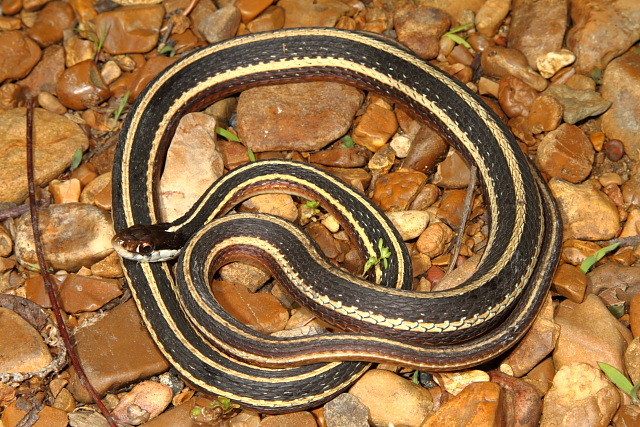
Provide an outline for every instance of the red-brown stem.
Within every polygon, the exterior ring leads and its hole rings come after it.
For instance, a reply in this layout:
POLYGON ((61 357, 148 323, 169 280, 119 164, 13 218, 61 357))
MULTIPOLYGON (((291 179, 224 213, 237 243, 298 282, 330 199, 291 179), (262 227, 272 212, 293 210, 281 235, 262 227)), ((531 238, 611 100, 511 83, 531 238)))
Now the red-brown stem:
POLYGON ((68 331, 62 317, 53 284, 53 281, 47 270, 44 255, 39 227, 35 193, 35 186, 33 152, 33 127, 34 105, 33 98, 27 99, 27 111, 26 115, 27 119, 26 140, 27 164, 27 173, 31 220, 34 239, 34 243, 39 265, 47 293, 49 297, 59 330, 69 356, 70 360, 76 371, 82 384, 88 392, 107 420, 112 427, 117 427, 115 422, 90 383, 72 346, 68 331))

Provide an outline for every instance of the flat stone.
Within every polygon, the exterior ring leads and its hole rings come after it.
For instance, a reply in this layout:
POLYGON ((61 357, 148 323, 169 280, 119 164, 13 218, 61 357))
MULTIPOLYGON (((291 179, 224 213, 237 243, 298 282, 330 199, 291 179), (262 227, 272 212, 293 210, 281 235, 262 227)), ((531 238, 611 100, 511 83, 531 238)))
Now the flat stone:
POLYGON ((451 27, 451 20, 449 15, 442 10, 430 7, 408 4, 395 10, 393 19, 398 41, 405 45, 417 55, 424 59, 432 59, 436 57, 439 51, 439 38, 451 27))
POLYGON ((465 425, 483 427, 492 427, 500 425, 502 417, 503 396, 499 385, 491 382, 471 383, 456 397, 448 401, 437 410, 431 414, 420 427, 431 427, 453 425, 465 425))
POLYGON ((117 405, 112 411, 112 415, 117 422, 132 425, 138 425, 156 417, 165 410, 171 402, 173 393, 169 386, 153 381, 143 381, 135 386, 132 390, 122 397, 117 405))
POLYGON ((543 93, 553 97, 563 106, 564 111, 563 116, 565 123, 574 124, 588 117, 597 116, 606 111, 610 107, 611 103, 603 98, 600 94, 594 91, 581 89, 573 89, 565 85, 552 85, 543 93))
POLYGON ((63 30, 71 27, 75 19, 72 7, 68 3, 61 1, 52 1, 47 3, 43 9, 39 12, 34 24, 28 31, 28 35, 42 47, 46 47, 63 40, 63 30))
POLYGON ((579 183, 588 177, 591 172, 595 154, 593 147, 589 140, 582 130, 576 126, 565 123, 555 130, 547 133, 539 144, 536 157, 535 162, 539 169, 550 176, 560 178, 575 184, 579 183))
POLYGON ((324 405, 324 416, 326 423, 326 427, 369 427, 368 419, 369 415, 369 411, 352 393, 343 393, 324 405))
MULTIPOLYGON (((89 267, 113 252, 111 242, 114 232, 110 213, 91 205, 79 203, 68 203, 57 205, 51 205, 39 210, 39 221, 46 261, 52 268, 70 271, 77 271, 81 266, 89 267)), ((17 261, 25 265, 37 265, 30 218, 30 214, 25 214, 18 222, 16 226, 15 252, 17 261)))
POLYGON ((145 53, 153 49, 158 42, 159 32, 164 14, 164 8, 160 5, 144 5, 119 8, 115 10, 102 13, 96 18, 95 25, 96 30, 100 35, 105 28, 109 30, 104 40, 103 48, 111 54, 138 53, 145 53))
POLYGON ((398 126, 397 120, 391 106, 382 100, 379 100, 368 105, 364 114, 359 118, 353 131, 353 139, 356 143, 365 147, 371 151, 375 152, 382 148, 389 140, 397 130, 398 126))
POLYGON ((539 422, 542 412, 542 402, 536 388, 523 379, 513 377, 497 371, 490 371, 490 377, 492 382, 500 385, 503 396, 503 414, 506 425, 520 426, 535 425, 539 422))
POLYGON ((363 99, 362 93, 353 87, 331 82, 312 82, 253 88, 243 92, 240 96, 237 109, 238 125, 238 132, 243 143, 255 152, 287 150, 310 151, 317 150, 344 135, 350 128, 353 118, 363 99))
MULTIPOLYGON (((37 141, 34 148, 35 166, 35 186, 44 186, 59 175, 71 165, 74 152, 79 149, 83 151, 88 148, 88 138, 77 124, 66 118, 42 109, 36 109, 34 117, 34 134, 37 141)), ((24 163, 26 158, 25 121, 25 108, 17 108, 0 112, 0 150, 3 154, 0 158, 0 202, 21 203, 28 194, 27 187, 26 170, 24 163)))
POLYGON ((0 63, 0 83, 10 79, 19 79, 25 77, 39 61, 42 55, 40 47, 31 39, 19 31, 9 31, 0 33, 0 58, 4 58, 0 63))
POLYGON ((84 110, 90 107, 96 107, 111 96, 109 88, 103 80, 96 65, 93 60, 86 60, 66 69, 62 74, 56 88, 56 95, 62 104, 67 107, 74 110, 84 110))
POLYGON ((313 427, 317 426, 314 416, 309 412, 305 411, 301 411, 288 414, 268 416, 263 419, 260 424, 260 427, 313 427))
POLYGON ((284 28, 307 27, 333 27, 341 16, 345 15, 349 10, 349 6, 340 0, 281 0, 277 2, 279 7, 283 8, 285 12, 285 23, 284 28))
POLYGON ((483 69, 486 75, 499 78, 509 76, 516 77, 535 89, 542 92, 549 83, 530 67, 524 54, 517 50, 493 45, 482 52, 481 63, 483 69))
POLYGON ((59 45, 52 45, 45 49, 40 60, 26 78, 19 81, 18 85, 23 88, 27 92, 35 96, 44 91, 52 94, 56 93, 57 84, 65 69, 65 49, 59 45))
POLYGON ((395 211, 406 210, 425 184, 427 178, 425 174, 418 172, 394 172, 381 176, 378 180, 371 200, 380 207, 384 211, 395 211))
MULTIPOLYGON (((102 395, 110 390, 116 390, 124 385, 149 376, 160 373, 168 369, 169 365, 155 345, 143 323, 134 302, 130 300, 108 312, 106 316, 92 324, 77 330, 75 334, 76 350, 90 381, 98 393, 102 395)), ((83 402, 91 402, 90 397, 80 382, 75 370, 71 368, 68 388, 77 400, 83 402)))
POLYGON ((401 238, 405 241, 411 240, 421 235, 421 234, 426 228, 429 223, 429 213, 425 211, 411 210, 399 212, 389 212, 387 215, 401 235, 401 238))
POLYGON ((203 19, 200 23, 198 27, 199 32, 204 35, 205 39, 210 43, 213 43, 228 39, 236 35, 241 19, 241 13, 239 9, 232 4, 229 4, 217 10, 203 19))
POLYGON ((19 315, 13 311, 6 308, 0 307, 0 340, 3 344, 0 348, 0 372, 5 373, 30 373, 39 371, 49 365, 53 359, 49 350, 42 337, 38 331, 19 315))
POLYGON ((159 184, 160 206, 161 217, 167 222, 171 222, 186 213, 199 198, 223 173, 224 166, 221 154, 216 149, 216 122, 214 118, 204 113, 193 113, 185 116, 181 119, 168 151, 163 173, 159 184))
MULTIPOLYGON (((28 414, 33 405, 23 397, 12 402, 4 409, 1 420, 4 427, 12 427, 22 425, 20 422, 28 414)), ((46 405, 37 413, 38 419, 31 425, 34 427, 67 427, 69 420, 65 411, 46 405)))
POLYGON ((511 4, 511 0, 492 0, 486 2, 478 11, 475 18, 475 25, 477 30, 483 35, 488 38, 492 38, 496 33, 510 10, 511 4))

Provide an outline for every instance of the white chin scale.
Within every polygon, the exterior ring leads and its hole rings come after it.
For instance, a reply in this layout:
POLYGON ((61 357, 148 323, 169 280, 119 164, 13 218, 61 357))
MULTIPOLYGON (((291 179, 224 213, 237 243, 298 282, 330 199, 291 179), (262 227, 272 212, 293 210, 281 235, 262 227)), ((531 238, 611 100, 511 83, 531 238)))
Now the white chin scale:
POLYGON ((142 254, 130 251, 121 246, 119 243, 114 241, 112 243, 113 247, 116 252, 120 257, 138 262, 156 262, 167 261, 177 257, 181 251, 178 250, 172 250, 168 249, 162 250, 156 250, 149 254, 142 254))

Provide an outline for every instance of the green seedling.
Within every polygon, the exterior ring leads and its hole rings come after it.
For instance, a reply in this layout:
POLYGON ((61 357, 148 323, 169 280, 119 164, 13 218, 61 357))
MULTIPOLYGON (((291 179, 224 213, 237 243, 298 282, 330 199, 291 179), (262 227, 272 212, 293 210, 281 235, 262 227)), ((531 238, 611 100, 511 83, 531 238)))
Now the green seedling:
POLYGON ((341 138, 342 142, 342 148, 352 148, 356 145, 355 144, 353 140, 350 136, 346 135, 341 138))
POLYGON ((456 43, 464 46, 466 48, 470 50, 471 46, 465 39, 455 33, 463 31, 470 27, 472 23, 469 23, 452 29, 443 35, 444 37, 448 37, 456 43))
POLYGON ((619 245, 619 243, 616 243, 609 246, 602 248, 597 251, 591 256, 587 257, 582 263, 580 267, 581 271, 586 274, 593 266, 607 254, 612 251, 616 249, 619 245))
POLYGON ((388 268, 388 260, 391 256, 391 252, 389 248, 385 246, 382 238, 380 238, 378 242, 378 250, 379 256, 371 256, 366 262, 364 268, 363 275, 367 273, 368 270, 382 262, 383 268, 386 269, 388 268))
POLYGON ((624 392, 628 394, 631 397, 634 404, 638 404, 639 402, 638 396, 637 392, 640 387, 640 382, 634 385, 626 378, 626 376, 619 371, 614 367, 608 364, 602 362, 598 362, 598 366, 613 383, 624 392))

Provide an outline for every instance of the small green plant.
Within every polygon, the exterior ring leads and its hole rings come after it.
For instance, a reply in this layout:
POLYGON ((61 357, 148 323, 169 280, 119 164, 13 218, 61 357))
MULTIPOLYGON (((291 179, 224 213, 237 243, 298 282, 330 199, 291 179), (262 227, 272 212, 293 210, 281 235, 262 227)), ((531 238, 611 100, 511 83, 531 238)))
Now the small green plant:
POLYGON ((119 119, 128 101, 129 96, 131 91, 127 91, 124 95, 122 99, 120 101, 118 106, 114 111, 113 113, 114 117, 114 129, 117 125, 118 119, 119 119))
POLYGON ((367 273, 368 270, 382 262, 384 270, 388 268, 388 260, 391 256, 391 252, 388 247, 384 246, 384 242, 381 237, 378 242, 378 250, 379 256, 372 256, 366 261, 363 272, 363 275, 367 273))
POLYGON ((640 387, 640 382, 634 385, 626 378, 627 377, 614 367, 608 364, 602 362, 598 362, 598 366, 613 383, 624 392, 628 394, 632 399, 634 404, 640 403, 637 392, 640 387))
POLYGON ((602 248, 597 251, 591 256, 587 257, 582 263, 580 267, 581 271, 586 274, 593 266, 607 254, 612 251, 616 249, 619 245, 619 243, 616 243, 609 246, 602 248))
POLYGON ((216 133, 221 136, 230 141, 237 142, 241 142, 241 141, 236 135, 229 131, 221 127, 217 126, 216 129, 216 133))
POLYGON ((77 148, 73 155, 72 163, 70 166, 70 171, 77 169, 81 162, 83 152, 81 148, 77 148))
POLYGON ((355 144, 351 136, 346 135, 341 138, 342 142, 343 141, 341 146, 343 147, 341 148, 352 148, 356 145, 355 144))
POLYGON ((602 84, 603 74, 603 70, 599 68, 593 68, 589 74, 589 77, 593 80, 594 80, 597 85, 601 85, 602 84))
POLYGON ((256 159, 254 152, 248 147, 247 148, 247 153, 250 161, 254 162, 256 159))
POLYGON ((226 413, 236 409, 240 409, 240 405, 235 403, 232 403, 230 399, 226 398, 227 397, 218 396, 217 398, 218 402, 212 402, 208 405, 212 408, 220 407, 226 413))
POLYGON ((455 33, 463 31, 470 27, 472 23, 468 23, 461 26, 452 29, 443 35, 444 37, 448 37, 456 43, 462 45, 467 48, 471 48, 471 46, 465 39, 455 33))
POLYGON ((162 55, 166 55, 171 58, 175 56, 176 52, 174 47, 169 45, 166 45, 158 52, 162 55))
POLYGON ((312 210, 313 214, 316 214, 320 212, 321 211, 317 208, 320 206, 320 202, 316 200, 309 200, 305 202, 303 206, 308 209, 312 210))

